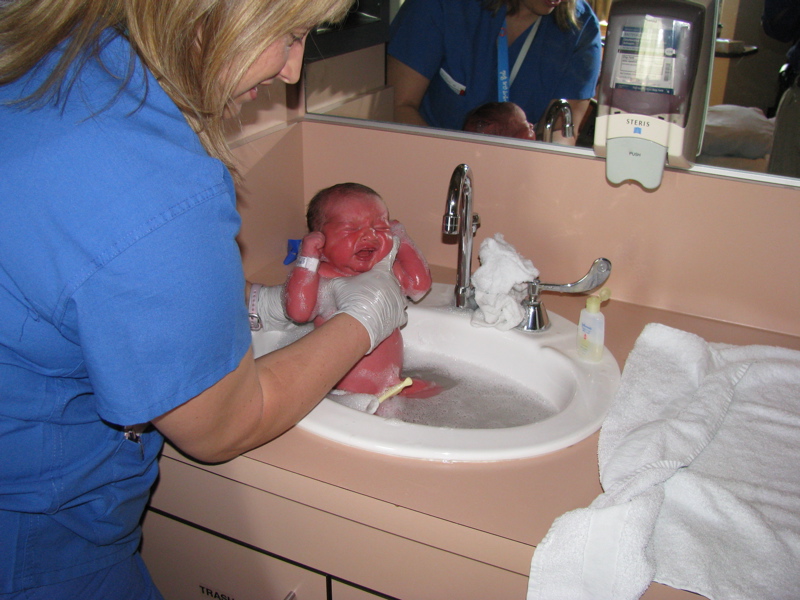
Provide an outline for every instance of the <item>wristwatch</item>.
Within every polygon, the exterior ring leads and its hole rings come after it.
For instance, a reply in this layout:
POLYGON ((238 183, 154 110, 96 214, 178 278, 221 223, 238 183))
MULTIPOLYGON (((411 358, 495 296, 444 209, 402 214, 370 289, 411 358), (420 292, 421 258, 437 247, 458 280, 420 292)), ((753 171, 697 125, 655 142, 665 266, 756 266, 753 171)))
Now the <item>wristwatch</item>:
POLYGON ((258 305, 258 298, 260 290, 263 286, 260 284, 253 283, 251 287, 248 306, 248 314, 250 322, 250 327, 251 331, 260 331, 263 327, 263 323, 257 311, 258 305))

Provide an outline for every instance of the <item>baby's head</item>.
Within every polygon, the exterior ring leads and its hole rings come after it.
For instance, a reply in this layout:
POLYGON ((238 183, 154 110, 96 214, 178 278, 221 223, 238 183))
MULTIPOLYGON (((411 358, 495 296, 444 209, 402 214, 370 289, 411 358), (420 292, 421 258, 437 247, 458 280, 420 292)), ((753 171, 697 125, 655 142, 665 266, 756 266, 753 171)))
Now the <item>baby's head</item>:
POLYGON ((535 140, 534 125, 528 122, 526 115, 522 108, 513 102, 490 102, 473 109, 467 116, 463 127, 464 131, 489 134, 531 140, 535 140))
POLYGON ((346 276, 368 271, 390 252, 392 245, 392 237, 388 209, 380 196, 369 187, 355 183, 341 183, 319 191, 309 203, 306 216, 309 231, 320 231, 326 236, 321 256, 340 274, 346 276))

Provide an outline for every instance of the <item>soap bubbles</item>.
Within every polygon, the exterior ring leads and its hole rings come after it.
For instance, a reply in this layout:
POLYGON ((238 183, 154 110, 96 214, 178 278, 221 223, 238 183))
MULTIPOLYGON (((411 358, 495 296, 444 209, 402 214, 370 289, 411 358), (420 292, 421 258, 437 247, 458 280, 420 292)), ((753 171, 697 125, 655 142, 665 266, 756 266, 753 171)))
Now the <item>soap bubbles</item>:
POLYGON ((433 353, 417 351, 411 352, 407 349, 404 364, 403 375, 435 382, 443 388, 442 392, 430 398, 418 399, 397 396, 382 403, 375 414, 379 416, 417 424, 464 429, 495 429, 526 425, 546 419, 557 412, 556 407, 527 387, 488 370, 472 364, 447 361, 433 353))

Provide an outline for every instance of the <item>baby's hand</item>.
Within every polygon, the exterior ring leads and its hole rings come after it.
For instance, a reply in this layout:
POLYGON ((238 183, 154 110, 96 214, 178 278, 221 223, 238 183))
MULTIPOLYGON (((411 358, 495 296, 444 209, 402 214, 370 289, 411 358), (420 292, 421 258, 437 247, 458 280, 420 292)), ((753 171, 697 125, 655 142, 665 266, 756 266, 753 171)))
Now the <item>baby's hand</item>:
POLYGON ((312 258, 320 258, 322 253, 322 249, 325 243, 325 237, 323 233, 319 231, 315 231, 308 234, 302 238, 300 255, 312 258))

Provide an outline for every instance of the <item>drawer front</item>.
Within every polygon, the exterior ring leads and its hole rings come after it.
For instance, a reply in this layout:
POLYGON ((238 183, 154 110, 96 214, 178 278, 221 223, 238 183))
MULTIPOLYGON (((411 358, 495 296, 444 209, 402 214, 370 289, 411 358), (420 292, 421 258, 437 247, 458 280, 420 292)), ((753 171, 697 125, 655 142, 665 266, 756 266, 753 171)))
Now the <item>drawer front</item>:
POLYGON ((220 600, 286 600, 294 592, 296 600, 327 600, 325 576, 203 531, 175 520, 150 511, 144 520, 142 555, 157 586, 166 600, 197 600, 213 598, 220 600))

